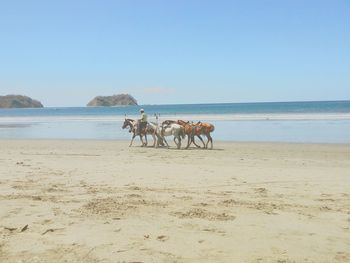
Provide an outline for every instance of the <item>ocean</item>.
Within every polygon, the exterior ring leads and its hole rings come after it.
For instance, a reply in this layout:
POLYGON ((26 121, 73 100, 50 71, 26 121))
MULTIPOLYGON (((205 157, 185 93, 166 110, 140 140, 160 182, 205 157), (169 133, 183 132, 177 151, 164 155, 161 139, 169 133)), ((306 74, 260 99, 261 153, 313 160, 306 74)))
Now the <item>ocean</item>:
POLYGON ((159 120, 172 119, 180 119, 194 121, 212 122, 216 127, 213 135, 214 141, 282 142, 303 143, 350 143, 350 101, 324 101, 322 102, 283 102, 261 103, 232 103, 210 104, 160 105, 150 105, 119 107, 80 107, 25 109, 0 109, 0 139, 88 139, 121 140, 130 139, 130 134, 121 128, 125 116, 129 118, 138 118, 140 108, 144 108, 148 115, 150 121, 156 121, 155 114, 160 115, 159 120))

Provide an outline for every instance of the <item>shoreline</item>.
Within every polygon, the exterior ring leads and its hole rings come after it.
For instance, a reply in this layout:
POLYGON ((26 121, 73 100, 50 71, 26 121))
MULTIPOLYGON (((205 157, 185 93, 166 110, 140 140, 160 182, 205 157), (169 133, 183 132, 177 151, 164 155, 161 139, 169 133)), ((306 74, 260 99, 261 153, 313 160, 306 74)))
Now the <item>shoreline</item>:
MULTIPOLYGON (((243 144, 252 145, 254 144, 259 145, 287 145, 296 146, 300 145, 309 146, 350 146, 350 143, 345 143, 341 142, 337 143, 331 142, 330 143, 326 142, 317 143, 309 142, 294 142, 272 141, 238 141, 214 140, 214 148, 211 150, 215 150, 216 145, 222 146, 227 145, 245 145, 243 144)), ((42 142, 70 142, 74 141, 81 142, 94 142, 109 143, 113 142, 118 143, 124 143, 127 147, 129 144, 131 139, 103 139, 95 138, 97 139, 75 138, 0 138, 0 142, 14 142, 19 141, 26 142, 24 141, 35 142, 35 141, 42 142)), ((153 147, 152 148, 153 140, 149 135, 148 140, 149 143, 147 147, 141 147, 140 142, 137 137, 135 138, 133 146, 127 148, 142 148, 146 149, 151 148, 158 149, 153 147)), ((188 150, 195 150, 212 151, 209 149, 199 149, 193 146, 193 143, 188 150)), ((169 142, 170 148, 169 150, 177 148, 176 146, 171 140, 169 142)), ((182 142, 182 148, 179 150, 187 150, 183 148, 184 144, 183 143, 187 143, 187 136, 182 142)), ((167 148, 159 146, 159 149, 165 149, 167 148)))

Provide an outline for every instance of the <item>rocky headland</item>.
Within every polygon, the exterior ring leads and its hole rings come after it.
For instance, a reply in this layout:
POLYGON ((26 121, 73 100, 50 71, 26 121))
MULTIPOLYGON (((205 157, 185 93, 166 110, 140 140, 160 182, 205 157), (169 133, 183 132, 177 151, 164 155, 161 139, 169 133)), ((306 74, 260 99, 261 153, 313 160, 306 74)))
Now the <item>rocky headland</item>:
POLYGON ((41 108, 43 107, 42 103, 29 97, 21 95, 8 95, 4 96, 0 96, 0 108, 41 108))
POLYGON ((119 95, 105 96, 98 96, 96 97, 87 104, 88 107, 107 106, 123 106, 134 105, 138 105, 137 100, 132 96, 128 94, 117 94, 119 95))

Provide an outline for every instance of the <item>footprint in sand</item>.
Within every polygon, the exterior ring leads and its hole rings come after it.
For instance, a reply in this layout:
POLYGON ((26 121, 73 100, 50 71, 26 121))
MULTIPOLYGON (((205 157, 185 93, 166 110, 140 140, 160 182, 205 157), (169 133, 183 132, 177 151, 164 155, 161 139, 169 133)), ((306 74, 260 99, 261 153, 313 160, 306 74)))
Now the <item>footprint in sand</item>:
POLYGON ((226 234, 226 232, 225 231, 213 228, 204 228, 206 229, 202 229, 202 231, 214 233, 216 233, 222 236, 225 236, 226 234))
POLYGON ((196 218, 208 220, 213 221, 224 221, 235 220, 236 217, 232 215, 225 213, 226 212, 218 213, 212 212, 204 209, 198 208, 193 208, 189 210, 184 212, 182 211, 176 212, 171 214, 179 218, 186 219, 191 219, 196 218))
POLYGON ((157 240, 163 242, 167 241, 169 238, 170 237, 163 235, 161 235, 157 237, 157 240))
POLYGON ((254 188, 254 191, 259 194, 266 195, 267 193, 267 189, 262 187, 258 188, 254 188))
POLYGON ((337 261, 346 262, 350 262, 347 260, 350 260, 350 253, 341 252, 337 252, 337 256, 336 254, 335 259, 337 261))
POLYGON ((51 224, 53 221, 50 219, 45 219, 41 221, 40 224, 51 224))

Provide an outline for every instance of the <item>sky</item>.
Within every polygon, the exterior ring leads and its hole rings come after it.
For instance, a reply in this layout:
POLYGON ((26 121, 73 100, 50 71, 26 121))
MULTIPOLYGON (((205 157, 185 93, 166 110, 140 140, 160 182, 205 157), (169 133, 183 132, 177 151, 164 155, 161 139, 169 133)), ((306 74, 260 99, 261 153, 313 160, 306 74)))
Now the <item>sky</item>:
POLYGON ((47 107, 70 106, 85 106, 94 96, 129 93, 135 97, 140 104, 164 104, 281 101, 350 100, 350 0, 255 0, 229 1, 183 0, 169 1, 143 0, 74 0, 50 0, 0 0, 0 95, 13 94, 23 94, 39 100, 47 107))

